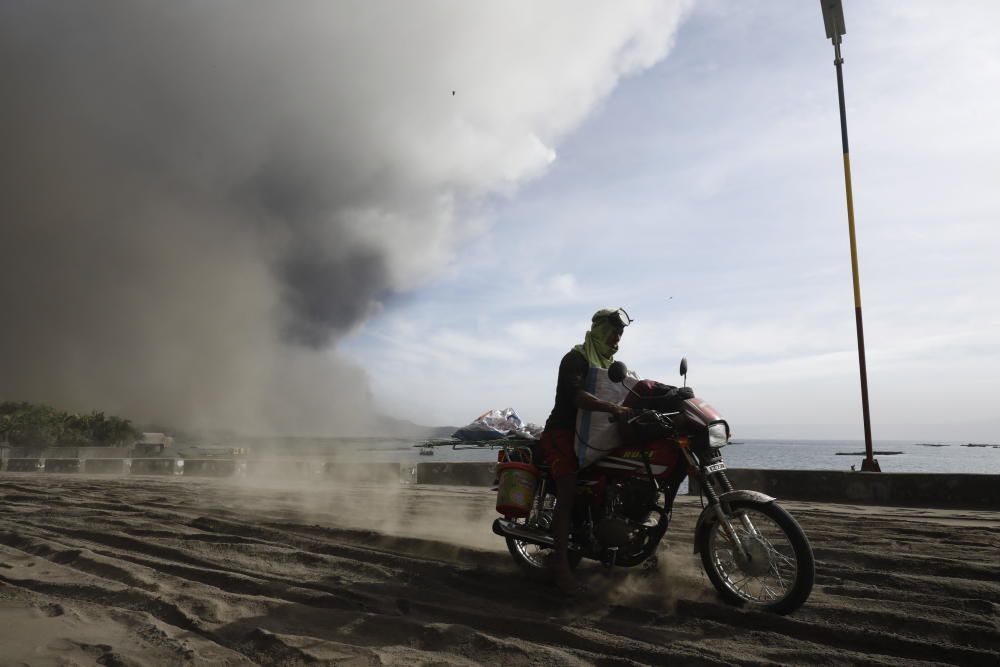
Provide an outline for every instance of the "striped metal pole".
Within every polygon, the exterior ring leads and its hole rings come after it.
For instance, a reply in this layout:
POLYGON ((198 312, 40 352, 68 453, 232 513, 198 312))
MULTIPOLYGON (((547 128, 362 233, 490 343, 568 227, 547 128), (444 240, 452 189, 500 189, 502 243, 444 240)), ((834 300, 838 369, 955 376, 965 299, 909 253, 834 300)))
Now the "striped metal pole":
POLYGON ((853 280, 855 314, 858 346, 866 456, 862 463, 862 471, 880 472, 878 461, 874 458, 871 432, 861 299, 857 252, 848 138, 842 66, 844 62, 840 50, 841 36, 847 32, 844 26, 842 6, 840 0, 821 0, 828 37, 832 39, 835 51, 835 64, 837 77, 846 195, 853 280))

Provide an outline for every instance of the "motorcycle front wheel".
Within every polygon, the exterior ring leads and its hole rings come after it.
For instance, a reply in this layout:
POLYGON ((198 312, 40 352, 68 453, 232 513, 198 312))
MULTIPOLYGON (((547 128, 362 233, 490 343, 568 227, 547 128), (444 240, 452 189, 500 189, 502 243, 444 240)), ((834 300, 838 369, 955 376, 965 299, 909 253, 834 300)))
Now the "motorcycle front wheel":
POLYGON ((734 501, 725 519, 743 548, 736 548, 723 522, 717 521, 699 535, 699 549, 705 571, 720 595, 729 603, 787 615, 799 608, 809 596, 815 579, 815 565, 813 553, 804 532, 792 516, 774 502, 734 501))

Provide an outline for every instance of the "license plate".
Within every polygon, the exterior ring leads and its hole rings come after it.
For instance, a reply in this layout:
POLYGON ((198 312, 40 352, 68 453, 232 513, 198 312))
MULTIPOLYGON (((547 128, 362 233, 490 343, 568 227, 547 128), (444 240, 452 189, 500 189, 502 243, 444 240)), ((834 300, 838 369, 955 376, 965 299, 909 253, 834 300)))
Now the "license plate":
POLYGON ((721 471, 726 469, 726 466, 724 462, 717 462, 719 463, 712 464, 705 467, 705 472, 710 474, 721 471))

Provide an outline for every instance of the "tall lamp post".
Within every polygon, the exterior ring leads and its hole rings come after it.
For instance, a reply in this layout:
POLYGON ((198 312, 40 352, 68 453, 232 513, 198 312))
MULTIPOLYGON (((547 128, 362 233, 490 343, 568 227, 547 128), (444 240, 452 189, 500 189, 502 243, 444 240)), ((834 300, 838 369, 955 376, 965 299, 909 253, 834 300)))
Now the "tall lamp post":
POLYGON ((842 67, 843 63, 840 48, 842 37, 846 32, 842 4, 842 0, 820 0, 826 31, 827 38, 831 39, 834 46, 839 102, 847 207, 853 279, 854 299, 858 347, 866 454, 862 464, 862 471, 881 472, 877 460, 873 458, 864 339, 854 216, 844 90, 842 67))

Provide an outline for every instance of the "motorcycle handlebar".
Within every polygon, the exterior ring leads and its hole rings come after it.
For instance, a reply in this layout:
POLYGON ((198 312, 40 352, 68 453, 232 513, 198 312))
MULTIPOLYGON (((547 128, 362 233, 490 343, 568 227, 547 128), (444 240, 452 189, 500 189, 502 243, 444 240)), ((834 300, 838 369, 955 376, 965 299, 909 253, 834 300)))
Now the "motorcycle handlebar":
MULTIPOLYGON (((652 410, 631 408, 633 416, 627 420, 627 423, 631 424, 641 417, 649 414, 654 415, 658 420, 666 418, 668 422, 670 421, 669 417, 679 414, 678 412, 667 413, 665 412, 659 412, 652 410)), ((612 413, 608 418, 609 423, 614 423, 618 421, 618 416, 612 413)))

